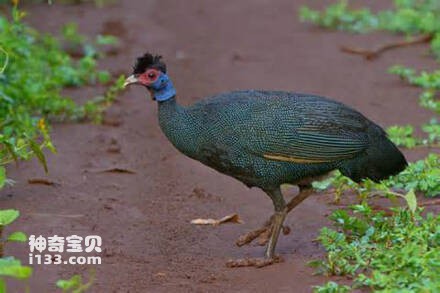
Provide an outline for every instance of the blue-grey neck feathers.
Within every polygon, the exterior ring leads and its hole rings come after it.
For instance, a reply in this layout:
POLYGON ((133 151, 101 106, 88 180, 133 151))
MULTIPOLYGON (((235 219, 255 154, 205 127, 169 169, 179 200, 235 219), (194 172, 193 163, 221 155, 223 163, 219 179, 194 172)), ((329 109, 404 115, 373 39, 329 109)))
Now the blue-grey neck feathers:
POLYGON ((176 95, 176 91, 170 79, 167 74, 163 73, 161 73, 157 80, 150 86, 153 91, 154 98, 158 101, 165 101, 175 96, 176 95))

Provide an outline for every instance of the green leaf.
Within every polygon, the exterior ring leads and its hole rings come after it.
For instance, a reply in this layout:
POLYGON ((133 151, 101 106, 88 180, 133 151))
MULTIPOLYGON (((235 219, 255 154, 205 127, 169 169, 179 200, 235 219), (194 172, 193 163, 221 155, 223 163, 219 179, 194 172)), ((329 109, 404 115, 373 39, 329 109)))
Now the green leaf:
POLYGON ((0 259, 0 276, 4 276, 13 277, 19 279, 25 279, 29 278, 32 274, 32 268, 27 266, 23 266, 20 261, 12 257, 5 257, 0 259))
POLYGON ((15 162, 19 161, 18 160, 18 158, 14 150, 12 145, 8 142, 5 142, 3 143, 9 153, 12 157, 15 162))
POLYGON ((109 82, 111 78, 111 76, 109 72, 105 71, 99 71, 97 74, 97 76, 99 83, 104 84, 109 82))
POLYGON ((325 179, 321 181, 316 181, 312 182, 312 186, 315 190, 322 191, 328 189, 332 184, 334 180, 330 176, 330 178, 325 179))
POLYGON ((110 35, 98 35, 96 38, 96 43, 99 45, 116 45, 119 43, 119 39, 117 37, 110 35))
POLYGON ((0 278, 0 293, 4 293, 8 292, 6 290, 6 283, 4 279, 2 278, 0 278))
POLYGON ((6 183, 6 169, 2 166, 0 166, 0 189, 4 187, 6 183))
POLYGON ((414 130, 413 126, 409 125, 404 125, 406 126, 392 126, 387 129, 387 134, 388 132, 389 137, 395 144, 399 146, 403 146, 408 148, 412 148, 416 146, 418 144, 420 144, 418 140, 413 136, 414 130))
POLYGON ((14 242, 25 242, 27 241, 27 237, 25 233, 19 231, 11 233, 8 237, 7 240, 7 241, 14 242))
POLYGON ((56 282, 56 286, 61 289, 65 291, 77 288, 82 285, 82 279, 80 275, 74 275, 73 277, 67 280, 59 280, 56 282))
POLYGON ((414 213, 416 211, 417 207, 417 201, 416 196, 413 190, 411 190, 405 195, 405 199, 407 203, 408 207, 410 210, 410 211, 414 213))
POLYGON ((13 209, 10 209, 6 210, 0 210, 0 226, 4 226, 8 225, 14 221, 18 218, 20 214, 19 211, 13 209))
POLYGON ((42 151, 41 150, 40 146, 31 139, 29 139, 29 144, 32 150, 40 162, 43 166, 46 173, 48 172, 48 169, 45 157, 42 151))

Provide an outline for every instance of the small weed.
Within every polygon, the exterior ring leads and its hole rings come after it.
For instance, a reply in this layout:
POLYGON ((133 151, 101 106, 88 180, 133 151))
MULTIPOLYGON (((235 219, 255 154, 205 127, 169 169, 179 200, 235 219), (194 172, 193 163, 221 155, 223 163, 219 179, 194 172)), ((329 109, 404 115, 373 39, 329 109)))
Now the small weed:
POLYGON ((95 270, 91 270, 89 276, 89 281, 85 283, 83 281, 81 276, 79 275, 75 275, 70 278, 71 279, 65 280, 59 280, 56 282, 56 286, 61 289, 65 293, 71 292, 72 293, 82 293, 87 291, 93 284, 95 280, 96 271, 95 270))
POLYGON ((27 242, 27 236, 22 232, 18 231, 10 233, 8 236, 4 237, 3 233, 5 228, 16 220, 19 216, 19 211, 10 209, 8 210, 0 210, 0 292, 6 292, 6 283, 5 278, 10 277, 21 280, 27 279, 31 276, 32 272, 32 268, 28 266, 23 266, 19 260, 11 256, 5 257, 3 252, 5 243, 10 242, 27 242))

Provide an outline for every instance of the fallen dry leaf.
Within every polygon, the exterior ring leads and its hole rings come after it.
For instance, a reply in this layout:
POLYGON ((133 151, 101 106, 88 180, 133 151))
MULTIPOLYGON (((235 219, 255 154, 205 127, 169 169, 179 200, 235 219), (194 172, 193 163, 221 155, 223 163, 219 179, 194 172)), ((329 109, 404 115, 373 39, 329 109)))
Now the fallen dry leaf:
POLYGON ((238 214, 231 214, 219 219, 203 219, 199 218, 197 219, 191 220, 191 224, 198 225, 210 225, 215 226, 226 223, 232 223, 239 224, 243 223, 241 219, 239 218, 238 214))

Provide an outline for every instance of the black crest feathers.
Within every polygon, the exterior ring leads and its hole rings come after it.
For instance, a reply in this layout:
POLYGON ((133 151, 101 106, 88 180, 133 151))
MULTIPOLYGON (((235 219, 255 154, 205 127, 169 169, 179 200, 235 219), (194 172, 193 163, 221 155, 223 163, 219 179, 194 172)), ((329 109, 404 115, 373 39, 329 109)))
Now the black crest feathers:
POLYGON ((164 73, 166 73, 166 64, 161 61, 162 57, 163 56, 157 55, 153 55, 149 53, 146 53, 142 56, 137 58, 136 62, 133 68, 133 74, 141 74, 145 72, 148 68, 152 68, 157 69, 163 72, 164 73))

